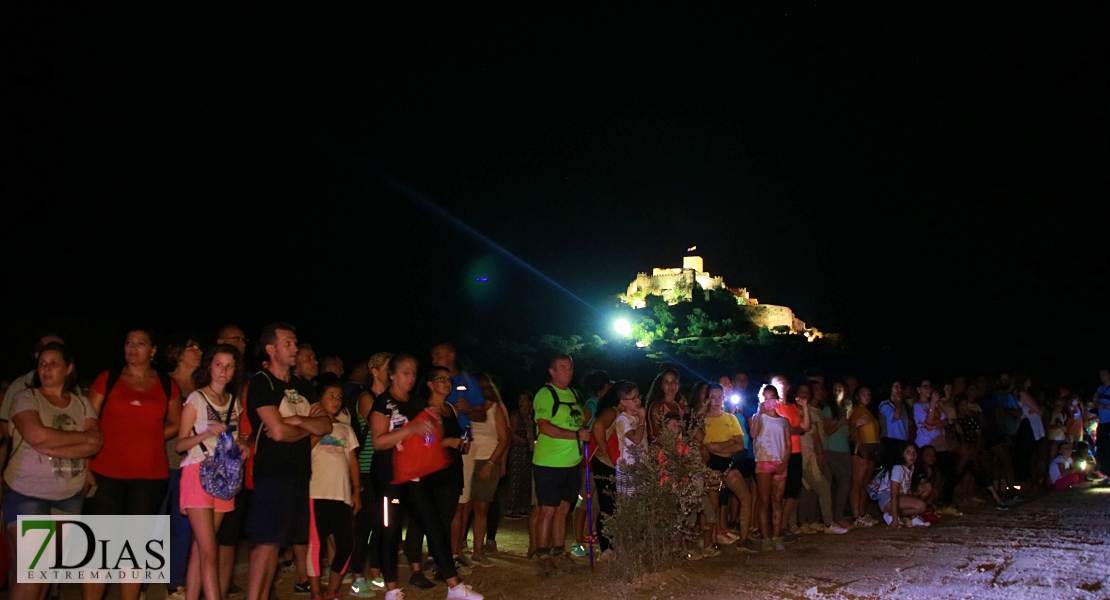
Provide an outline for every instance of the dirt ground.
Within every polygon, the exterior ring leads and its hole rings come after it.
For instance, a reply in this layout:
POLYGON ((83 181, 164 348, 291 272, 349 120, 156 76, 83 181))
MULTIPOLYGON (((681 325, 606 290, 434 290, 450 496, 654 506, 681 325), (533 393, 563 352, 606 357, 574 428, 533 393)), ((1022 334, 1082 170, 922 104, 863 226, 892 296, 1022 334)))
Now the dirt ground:
MULTIPOLYGON (((525 557, 527 546, 526 520, 504 521, 497 539, 502 551, 491 556, 494 568, 477 568, 465 580, 490 600, 574 599, 701 600, 727 598, 855 599, 860 598, 1009 598, 1110 598, 1110 554, 1106 545, 1110 537, 1110 487, 1039 494, 1003 513, 988 504, 961 517, 945 517, 934 527, 892 530, 882 526, 853 530, 845 535, 808 535, 781 552, 752 555, 727 547, 721 556, 689 563, 669 572, 652 575, 634 585, 620 582, 606 565, 540 580, 525 557)), ((442 583, 432 590, 405 589, 406 600, 431 600, 445 597, 446 589, 442 583)), ((292 576, 286 576, 277 587, 281 600, 308 600, 292 594, 292 576)), ((246 563, 238 563, 234 580, 245 587, 246 563)), ((62 600, 79 600, 79 588, 67 585, 62 600)), ((164 600, 164 589, 156 585, 148 595, 148 600, 164 600)), ((401 569, 401 582, 407 581, 408 569, 401 569)), ((113 589, 108 597, 119 598, 113 589)))

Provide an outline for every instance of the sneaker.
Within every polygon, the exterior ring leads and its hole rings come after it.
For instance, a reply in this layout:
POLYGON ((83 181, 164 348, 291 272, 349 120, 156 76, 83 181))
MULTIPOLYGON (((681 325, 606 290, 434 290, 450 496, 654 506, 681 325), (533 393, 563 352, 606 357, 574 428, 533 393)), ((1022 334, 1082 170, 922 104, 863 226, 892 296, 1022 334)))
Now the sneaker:
POLYGON ((875 524, 869 520, 862 517, 860 517, 854 520, 853 526, 858 527, 870 527, 875 524))
POLYGON ((309 582, 307 581, 301 583, 294 583, 293 588, 293 593, 296 595, 307 595, 311 593, 311 587, 309 582))
POLYGON ((877 521, 869 515, 864 515, 862 518, 872 526, 877 525, 877 521))
POLYGON ((1007 502, 1007 504, 1015 504, 1021 502, 1022 500, 1021 496, 1014 494, 1007 502))
POLYGON ((423 571, 416 571, 411 574, 408 585, 422 589, 431 589, 435 587, 435 584, 427 578, 423 571))
POLYGON ((577 557, 584 557, 590 553, 586 544, 576 544, 571 547, 570 553, 577 557))
POLYGON ((716 536, 716 543, 722 545, 728 545, 735 544, 736 540, 722 533, 716 536))
POLYGON ((834 522, 831 526, 824 527, 824 533, 829 534, 835 534, 839 535, 841 534, 845 534, 849 531, 846 528, 842 527, 834 522))
POLYGON ((473 591, 471 586, 461 583, 459 585, 448 589, 447 598, 449 600, 455 599, 474 600, 483 600, 484 596, 473 591))
POLYGON ((386 592, 384 600, 404 600, 404 595, 401 589, 397 588, 386 592))
POLYGON ((471 567, 472 563, 467 559, 461 555, 454 558, 455 569, 459 575, 468 575, 473 572, 471 567))
POLYGON ((568 571, 578 570, 585 567, 576 559, 567 552, 560 553, 551 555, 553 561, 559 570, 568 571))
POLYGON ((928 527, 932 524, 924 520, 919 517, 914 517, 911 522, 911 525, 915 527, 928 527))
POLYGON ((749 539, 761 540, 762 539, 762 535, 761 534, 758 530, 754 530, 749 532, 749 539))
POLYGON ((788 543, 792 543, 798 541, 801 537, 797 534, 789 533, 784 535, 779 538, 781 542, 788 543))
POLYGON ((558 572, 558 571, 550 555, 546 554, 541 555, 537 554, 533 559, 537 573, 541 577, 545 578, 555 576, 558 572))
POLYGON ((761 541, 761 552, 767 552, 775 550, 774 544, 772 538, 763 538, 761 541))
POLYGON ((757 553, 761 552, 762 546, 760 542, 750 537, 741 542, 736 546, 738 550, 745 551, 751 553, 757 553))
POLYGON ((384 590, 385 588, 385 584, 384 580, 380 575, 371 580, 371 584, 376 588, 384 590))
POLYGON ((889 525, 893 522, 893 518, 891 514, 887 513, 884 513, 883 518, 887 525, 889 525))
POLYGON ((497 544, 496 540, 487 540, 483 547, 483 552, 488 554, 489 553, 494 553, 498 552, 497 544))
POLYGON ((720 550, 714 547, 710 547, 703 550, 701 555, 705 558, 710 558, 718 556, 722 553, 720 550))
POLYGON ((807 533, 813 534, 817 534, 822 533, 826 531, 826 527, 821 523, 815 523, 817 522, 809 524, 807 533))
POLYGON ((785 550, 785 546, 783 544, 783 538, 773 538, 772 542, 774 550, 781 551, 785 550))
POLYGON ((460 549, 460 554, 470 554, 472 553, 472 549, 466 544, 464 539, 464 543, 463 545, 460 549))
POLYGON ((1009 506, 1004 503, 1000 502, 996 504, 996 509, 1000 511, 1006 511, 1010 509, 1009 506))
POLYGON ((295 572, 294 562, 292 559, 287 561, 279 561, 279 572, 284 573, 295 572))
POLYGON ((349 594, 351 597, 364 598, 372 597, 375 595, 371 585, 364 577, 360 576, 353 581, 350 587, 349 594))
POLYGON ((345 573, 341 579, 341 584, 351 584, 355 576, 350 572, 345 573))
POLYGON ((487 568, 493 567, 494 563, 488 559, 484 553, 474 553, 471 558, 473 562, 482 567, 487 568))
POLYGON ((732 530, 728 530, 723 533, 735 541, 740 539, 741 535, 737 532, 732 530))
MULTIPOLYGON (((167 600, 184 600, 186 596, 186 592, 184 587, 178 586, 174 592, 166 596, 167 600)), ((229 588, 229 590, 229 596, 231 593, 229 588)))

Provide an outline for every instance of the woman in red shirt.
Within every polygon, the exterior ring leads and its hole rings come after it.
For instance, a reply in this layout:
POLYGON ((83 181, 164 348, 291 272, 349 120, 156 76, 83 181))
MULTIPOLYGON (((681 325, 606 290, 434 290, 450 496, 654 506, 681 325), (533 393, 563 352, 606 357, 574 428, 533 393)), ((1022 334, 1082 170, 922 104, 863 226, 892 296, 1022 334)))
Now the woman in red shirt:
MULTIPOLYGON (((165 450, 165 441, 177 435, 182 408, 179 386, 168 376, 159 374, 150 366, 157 350, 149 330, 133 329, 127 333, 124 348, 126 364, 122 369, 102 372, 95 380, 89 394, 89 400, 99 415, 104 441, 102 449, 89 463, 88 483, 93 489, 85 503, 85 513, 96 515, 158 515, 165 495, 169 477, 168 461, 165 450)), ((121 600, 135 600, 139 599, 141 583, 125 583, 121 585, 121 600)), ((86 583, 85 600, 99 600, 103 595, 105 583, 86 583)))

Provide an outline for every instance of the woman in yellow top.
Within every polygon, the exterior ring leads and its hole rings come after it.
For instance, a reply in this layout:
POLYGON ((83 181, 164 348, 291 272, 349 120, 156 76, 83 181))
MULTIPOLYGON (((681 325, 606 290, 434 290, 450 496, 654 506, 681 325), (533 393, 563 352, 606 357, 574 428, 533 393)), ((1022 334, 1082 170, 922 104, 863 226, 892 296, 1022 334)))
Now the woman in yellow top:
POLYGON ((866 504, 866 488, 872 477, 877 463, 881 455, 880 425, 868 407, 872 400, 871 390, 864 385, 856 389, 854 396, 854 406, 848 418, 850 440, 854 443, 854 450, 851 457, 852 467, 852 489, 849 498, 855 526, 870 527, 876 523, 864 511, 866 504))
POLYGON ((740 543, 740 548, 755 553, 759 547, 754 540, 748 540, 752 514, 752 498, 748 487, 743 477, 733 464, 734 456, 744 451, 744 434, 736 416, 724 411, 725 393, 721 384, 711 383, 707 386, 709 406, 705 416, 705 433, 702 444, 709 452, 707 467, 716 473, 722 484, 737 497, 741 505, 741 527, 735 534, 729 530, 727 524, 727 504, 720 506, 720 489, 712 486, 707 490, 710 507, 718 511, 716 540, 718 544, 740 543))

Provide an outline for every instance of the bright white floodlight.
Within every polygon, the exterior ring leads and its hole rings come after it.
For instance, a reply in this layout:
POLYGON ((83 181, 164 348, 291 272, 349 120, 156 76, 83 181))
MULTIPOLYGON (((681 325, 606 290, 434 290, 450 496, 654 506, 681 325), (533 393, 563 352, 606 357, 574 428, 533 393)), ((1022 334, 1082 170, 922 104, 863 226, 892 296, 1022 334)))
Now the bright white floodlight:
POLYGON ((630 322, 626 319, 621 318, 614 321, 613 326, 614 330, 619 334, 623 336, 628 336, 632 333, 632 328, 630 322))

